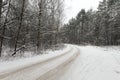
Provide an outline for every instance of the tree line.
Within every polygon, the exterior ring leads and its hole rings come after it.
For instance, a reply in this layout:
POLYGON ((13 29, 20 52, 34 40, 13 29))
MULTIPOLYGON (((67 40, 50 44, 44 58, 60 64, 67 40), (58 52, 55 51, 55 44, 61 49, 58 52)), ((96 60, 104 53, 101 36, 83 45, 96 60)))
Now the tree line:
POLYGON ((61 28, 62 40, 62 41, 66 43, 80 44, 84 44, 101 45, 120 45, 120 0, 104 0, 99 3, 98 9, 99 10, 95 11, 91 9, 87 11, 84 10, 86 9, 83 9, 78 13, 76 17, 71 19, 68 24, 65 24, 64 27, 61 28))
POLYGON ((0 57, 2 54, 2 52, 4 48, 8 47, 12 50, 12 54, 11 55, 13 56, 20 50, 24 48, 24 49, 28 50, 33 49, 37 52, 39 52, 41 49, 50 47, 51 46, 60 43, 59 35, 60 31, 60 28, 62 24, 63 10, 63 0, 0 0, 0 57))

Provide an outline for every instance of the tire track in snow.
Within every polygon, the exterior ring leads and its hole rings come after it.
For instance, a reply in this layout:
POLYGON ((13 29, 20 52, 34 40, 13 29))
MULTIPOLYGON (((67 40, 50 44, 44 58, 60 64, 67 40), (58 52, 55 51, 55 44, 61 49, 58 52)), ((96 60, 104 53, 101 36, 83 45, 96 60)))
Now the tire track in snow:
POLYGON ((79 55, 80 53, 79 49, 76 50, 78 51, 74 54, 76 55, 74 55, 68 59, 65 63, 61 64, 55 68, 56 69, 51 70, 37 79, 38 80, 58 80, 63 74, 64 76, 64 74, 69 68, 74 61, 79 55))
MULTIPOLYGON (((73 51, 72 47, 69 51, 63 54, 58 56, 44 61, 39 63, 33 64, 31 65, 20 69, 9 73, 0 74, 0 80, 28 80, 28 79, 24 79, 23 75, 24 76, 28 76, 29 79, 29 74, 28 72, 28 75, 23 73, 29 70, 29 72, 33 73, 34 73, 34 71, 32 72, 32 70, 36 69, 36 71, 38 67, 38 71, 40 67, 41 69, 41 66, 44 66, 46 64, 52 61, 57 60, 57 59, 65 56, 66 55, 68 55, 68 52, 69 54, 72 49, 73 51), (16 78, 14 77, 18 77, 18 78, 16 78), (19 78, 19 77, 23 77, 21 78, 19 78), (14 79, 9 79, 12 78, 14 79)), ((65 62, 59 65, 55 68, 43 74, 47 74, 47 76, 49 72, 49 74, 52 73, 53 75, 53 72, 58 73, 56 71, 60 68, 64 66, 65 66, 73 61, 74 58, 75 60, 76 56, 75 54, 73 59, 73 57, 71 57, 65 62)), ((46 75, 43 75, 36 80, 38 80, 41 78, 44 78, 42 80, 44 80, 45 77, 44 76, 46 75)), ((44 72, 44 67, 42 67, 43 68, 42 72, 43 70, 44 72)), ((31 80, 33 80, 32 78, 31 80)), ((35 80, 37 79, 33 79, 35 80)), ((38 75, 39 77, 39 74, 38 75)))

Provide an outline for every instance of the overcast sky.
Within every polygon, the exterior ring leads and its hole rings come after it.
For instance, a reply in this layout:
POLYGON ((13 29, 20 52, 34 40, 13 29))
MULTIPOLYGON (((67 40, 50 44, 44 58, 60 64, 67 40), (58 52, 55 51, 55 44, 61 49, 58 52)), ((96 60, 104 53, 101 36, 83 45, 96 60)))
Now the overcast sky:
POLYGON ((95 10, 97 10, 97 9, 99 2, 99 1, 103 1, 101 0, 65 0, 65 22, 66 24, 69 20, 70 19, 73 17, 75 17, 81 9, 86 9, 87 10, 91 8, 95 10))

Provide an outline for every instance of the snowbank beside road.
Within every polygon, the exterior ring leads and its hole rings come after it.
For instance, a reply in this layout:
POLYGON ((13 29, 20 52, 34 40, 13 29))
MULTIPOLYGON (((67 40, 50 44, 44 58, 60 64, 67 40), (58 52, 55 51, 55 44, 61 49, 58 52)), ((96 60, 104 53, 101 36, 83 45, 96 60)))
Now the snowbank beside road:
MULTIPOLYGON (((55 56, 51 58, 50 57, 54 55, 56 54, 52 54, 51 56, 48 56, 49 58, 46 59, 42 61, 43 60, 37 60, 37 62, 31 63, 30 62, 30 66, 26 65, 26 64, 22 66, 19 66, 13 69, 10 69, 5 72, 2 73, 1 71, 0 76, 0 80, 53 80, 54 77, 55 79, 55 80, 59 79, 56 77, 59 77, 59 71, 61 75, 62 74, 61 71, 65 72, 64 71, 64 67, 69 66, 69 64, 71 64, 76 58, 79 54, 79 49, 74 46, 70 45, 67 46, 69 47, 67 51, 66 50, 66 49, 60 53, 59 53, 60 55, 55 56)), ((33 59, 34 61, 36 60, 34 59, 33 59)))
POLYGON ((54 57, 58 56, 67 52, 72 49, 71 48, 71 47, 67 45, 66 46, 63 50, 51 51, 47 51, 48 54, 44 54, 32 57, 28 58, 23 58, 18 60, 10 61, 0 62, 0 73, 4 72, 4 73, 9 71, 16 70, 23 67, 31 65, 36 63, 41 62, 54 57))

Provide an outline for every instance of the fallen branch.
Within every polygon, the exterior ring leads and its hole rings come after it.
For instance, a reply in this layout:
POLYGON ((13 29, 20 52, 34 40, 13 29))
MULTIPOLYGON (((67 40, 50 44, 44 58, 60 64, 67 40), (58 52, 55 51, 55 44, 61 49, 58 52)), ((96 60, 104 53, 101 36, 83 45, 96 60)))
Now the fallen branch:
POLYGON ((12 55, 13 57, 16 53, 17 52, 21 50, 21 49, 25 48, 25 45, 22 46, 15 51, 14 52, 12 55))

